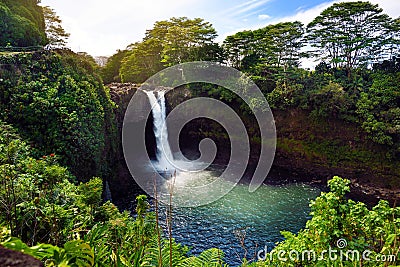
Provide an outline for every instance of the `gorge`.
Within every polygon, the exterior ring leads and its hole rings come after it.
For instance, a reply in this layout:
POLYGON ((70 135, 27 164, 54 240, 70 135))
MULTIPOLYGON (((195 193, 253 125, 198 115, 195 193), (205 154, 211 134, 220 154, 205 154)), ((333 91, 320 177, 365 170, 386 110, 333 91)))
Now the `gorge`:
MULTIPOLYGON (((376 157, 370 159, 366 158, 361 161, 358 155, 363 151, 376 149, 353 124, 332 120, 328 122, 315 121, 304 112, 296 109, 286 111, 273 110, 277 127, 278 139, 277 152, 271 174, 264 183, 271 184, 280 184, 290 182, 304 182, 319 185, 325 185, 327 180, 337 174, 353 179, 351 196, 358 200, 367 201, 371 205, 376 204, 379 199, 388 199, 393 204, 399 193, 397 189, 393 190, 384 184, 385 178, 392 179, 397 176, 395 169, 386 167, 373 169, 362 162, 374 160, 380 161, 380 155, 375 153, 376 157), (342 153, 354 139, 360 140, 358 144, 354 144, 350 152, 342 153), (324 146, 315 144, 321 140, 324 146), (337 163, 332 164, 333 157, 337 163)), ((214 131, 219 133, 221 129, 215 129, 213 125, 196 120, 188 124, 183 130, 181 135, 190 137, 188 142, 181 138, 181 146, 185 155, 194 158, 198 157, 197 145, 201 139, 209 136, 214 131), (198 128, 201 127, 203 132, 199 133, 198 128)), ((119 108, 116 112, 118 124, 122 125, 123 115, 132 95, 136 92, 138 86, 129 83, 119 84, 110 84, 112 99, 118 104, 119 108)), ((199 95, 198 90, 186 88, 176 88, 165 95, 167 113, 180 103, 199 95)), ((229 151, 229 142, 220 135, 214 138, 218 148, 217 157, 214 163, 222 165, 228 163, 226 158, 229 151)), ((156 142, 153 131, 153 117, 151 114, 146 129, 146 139, 147 151, 152 158, 156 157, 156 142)), ((119 189, 133 187, 129 173, 122 171, 118 181, 113 182, 119 189)), ((252 147, 257 151, 257 142, 251 142, 252 147)), ((251 157, 250 164, 255 159, 251 157)))

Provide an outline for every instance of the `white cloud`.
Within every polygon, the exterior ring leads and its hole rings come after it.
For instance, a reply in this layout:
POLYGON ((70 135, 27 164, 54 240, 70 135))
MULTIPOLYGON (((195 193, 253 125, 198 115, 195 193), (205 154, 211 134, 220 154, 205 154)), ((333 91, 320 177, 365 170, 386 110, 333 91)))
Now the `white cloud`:
POLYGON ((396 0, 369 0, 370 2, 374 4, 378 4, 383 10, 383 12, 394 18, 400 17, 400 1, 396 0))
POLYGON ((236 16, 242 14, 246 14, 246 13, 254 10, 270 1, 271 0, 261 0, 259 1, 249 1, 249 4, 246 6, 241 7, 236 9, 237 10, 233 12, 232 11, 231 16, 236 16))
POLYGON ((272 17, 266 14, 260 14, 259 16, 258 14, 258 19, 262 20, 266 20, 272 17))
MULTIPOLYGON (((54 0, 42 0, 42 5, 48 5, 54 8, 63 21, 64 28, 71 33, 69 44, 74 51, 86 51, 94 56, 111 55, 118 49, 123 49, 132 42, 140 41, 143 37, 146 29, 151 29, 155 21, 164 20, 174 16, 201 17, 214 24, 220 35, 217 40, 222 41, 226 36, 242 30, 255 29, 266 26, 265 20, 269 19, 268 23, 299 20, 306 24, 316 17, 323 10, 336 1, 330 1, 308 9, 295 10, 293 15, 285 17, 271 19, 267 14, 263 13, 262 6, 271 0, 235 0, 228 2, 209 0, 150 0, 116 0, 112 1, 106 0, 70 0, 66 1, 54 0)), ((388 0, 369 0, 373 3, 378 3, 386 13, 393 17, 400 17, 400 1, 388 0)))
POLYGON ((296 13, 294 15, 278 18, 273 21, 271 21, 271 24, 282 22, 293 21, 299 21, 305 24, 307 24, 313 20, 316 17, 325 9, 332 5, 333 1, 329 2, 323 3, 309 9, 301 9, 296 13))
POLYGON ((226 32, 218 37, 218 42, 222 42, 227 36, 235 34, 237 32, 247 30, 253 30, 258 29, 264 27, 268 24, 273 24, 281 22, 294 21, 300 21, 307 25, 310 22, 316 17, 325 9, 331 5, 335 1, 330 1, 316 6, 309 9, 303 9, 297 10, 297 12, 291 16, 287 16, 279 18, 275 18, 271 20, 266 24, 265 22, 260 22, 261 19, 257 22, 247 27, 242 27, 226 32))
MULTIPOLYGON (((335 3, 342 2, 351 2, 355 0, 335 0, 333 1, 329 1, 318 5, 308 9, 299 8, 294 15, 279 18, 271 22, 271 24, 280 22, 289 21, 300 21, 305 24, 309 23, 315 18, 325 9, 335 3)), ((386 0, 368 0, 374 4, 378 4, 382 8, 384 13, 388 14, 390 16, 395 18, 400 16, 400 1, 386 0)))
POLYGON ((168 19, 174 16, 186 16, 185 11, 189 10, 200 3, 201 0, 168 0, 170 1, 160 0, 145 1, 119 0, 112 1, 104 0, 88 0, 84 1, 76 0, 69 0, 68 2, 53 0, 42 0, 42 5, 48 5, 54 8, 63 21, 63 26, 71 35, 69 41, 69 46, 75 51, 86 51, 95 56, 104 55, 111 55, 118 49, 122 49, 131 43, 142 39, 146 30, 151 28, 155 21, 168 19))
POLYGON ((243 14, 245 14, 254 10, 272 0, 252 0, 245 2, 235 6, 227 9, 222 13, 228 16, 235 16, 243 14))

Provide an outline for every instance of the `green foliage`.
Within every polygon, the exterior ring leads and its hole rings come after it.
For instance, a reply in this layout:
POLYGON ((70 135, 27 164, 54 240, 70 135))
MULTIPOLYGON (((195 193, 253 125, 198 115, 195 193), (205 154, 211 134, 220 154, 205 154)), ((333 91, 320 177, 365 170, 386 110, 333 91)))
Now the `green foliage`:
MULTIPOLYGON (((120 77, 123 82, 134 82, 139 83, 143 82, 152 75, 156 73, 165 67, 185 62, 207 60, 218 60, 221 55, 221 51, 217 43, 213 43, 217 33, 211 24, 199 18, 191 19, 183 17, 173 18, 169 20, 156 22, 153 28, 147 31, 143 41, 130 45, 127 54, 122 61, 120 69, 120 77)), ((113 61, 110 65, 118 66, 113 61)), ((116 59, 119 56, 115 55, 116 59)))
POLYGON ((397 156, 400 152, 399 140, 400 134, 400 109, 398 104, 400 100, 400 93, 398 86, 400 79, 399 73, 391 74, 384 74, 378 73, 374 75, 374 80, 372 86, 360 94, 360 98, 357 102, 357 113, 360 117, 363 129, 368 133, 371 139, 380 144, 394 146, 393 154, 397 156))
MULTIPOLYGON (((24 252, 41 260, 48 266, 154 266, 153 262, 158 262, 159 253, 157 227, 154 214, 148 212, 149 206, 145 196, 138 196, 136 211, 137 215, 135 220, 128 212, 120 213, 116 207, 109 202, 101 204, 102 181, 98 177, 77 186, 70 182, 73 178, 65 168, 58 166, 56 155, 44 156, 39 160, 31 158, 31 148, 24 143, 14 129, 7 124, 0 121, 0 225, 5 227, 0 227, 0 244, 8 248, 24 252)), ((200 255, 198 260, 194 257, 187 258, 188 248, 172 242, 172 261, 174 266, 195 261, 204 264, 198 266, 222 266, 222 252, 210 251, 200 255), (220 265, 216 265, 217 254, 220 265)), ((161 243, 162 259, 163 266, 169 266, 169 240, 163 239, 161 243)))
POLYGON ((5 241, 1 243, 4 247, 18 251, 20 251, 32 256, 44 262, 46 267, 56 266, 63 267, 89 267, 94 266, 94 258, 92 250, 88 244, 80 240, 75 240, 66 242, 63 248, 61 248, 47 244, 41 244, 34 246, 30 247, 17 238, 10 238, 5 241))
POLYGON ((82 195, 82 200, 86 206, 97 206, 100 204, 102 189, 102 180, 99 178, 94 178, 89 181, 89 182, 80 184, 79 187, 80 194, 82 195))
POLYGON ((397 56, 393 56, 391 59, 387 60, 385 60, 382 62, 377 63, 373 65, 373 69, 377 71, 380 71, 388 73, 393 73, 400 72, 400 58, 397 54, 397 56))
POLYGON ((189 19, 185 17, 181 17, 177 18, 171 18, 169 21, 157 22, 152 30, 148 31, 145 38, 154 38, 159 40, 163 40, 161 44, 162 48, 161 57, 162 57, 161 61, 167 66, 171 66, 185 62, 204 60, 204 58, 201 58, 202 53, 201 49, 214 44, 213 42, 217 35, 215 30, 210 23, 206 22, 202 19, 198 18, 193 19, 189 19))
MULTIPOLYGON (((46 266, 171 266, 204 266, 226 266, 223 261, 223 252, 217 249, 209 249, 196 256, 190 255, 189 248, 157 236, 161 232, 145 196, 138 196, 135 218, 126 212, 121 213, 111 202, 101 202, 102 181, 99 177, 77 185, 70 171, 83 181, 92 176, 108 175, 115 145, 116 130, 109 93, 96 73, 98 69, 91 56, 65 51, 0 55, 0 245, 27 253, 45 262, 46 266), (20 139, 29 140, 30 145, 20 139)), ((274 109, 300 108, 307 110, 313 119, 340 118, 359 123, 371 140, 382 145, 382 149, 395 164, 400 154, 400 104, 398 63, 396 59, 375 65, 373 70, 365 70, 365 65, 380 58, 389 47, 397 50, 398 22, 391 19, 376 6, 366 2, 348 2, 335 4, 321 13, 308 27, 308 38, 318 50, 319 59, 326 59, 328 63, 321 62, 313 73, 298 68, 301 57, 308 56, 300 52, 305 43, 303 36, 303 25, 299 22, 287 22, 270 25, 258 30, 240 32, 226 38, 222 48, 214 42, 216 33, 211 24, 199 19, 178 18, 157 22, 141 42, 133 44, 111 57, 100 73, 106 83, 123 81, 142 82, 164 67, 188 61, 203 60, 223 61, 248 73, 260 86, 274 109)), ((338 239, 343 238, 349 243, 346 248, 359 251, 372 250, 370 257, 393 254, 399 257, 400 208, 391 208, 384 200, 370 210, 365 205, 345 198, 350 189, 348 181, 335 176, 328 184, 331 190, 311 202, 312 217, 298 234, 282 232, 285 240, 269 253, 265 262, 248 263, 244 260, 243 266, 370 266, 386 266, 385 263, 351 260, 336 262, 325 259, 316 262, 309 259, 280 261, 275 252, 313 250, 318 254, 327 249, 335 247, 338 239)), ((37 5, 37 0, 0 0, 0 46, 46 45, 44 11, 37 5)), ((382 153, 371 157, 374 151, 352 150, 341 144, 328 141, 316 144, 285 138, 278 146, 282 149, 337 166, 340 161, 379 163, 377 159, 382 153)), ((201 93, 217 97, 237 108, 246 116, 252 113, 231 91, 209 84, 201 88, 201 93)), ((63 45, 66 35, 60 26, 61 21, 51 10, 46 9, 48 40, 51 46, 63 45)), ((263 109, 260 99, 251 99, 251 107, 263 109)), ((223 133, 206 133, 226 138, 223 133)))
MULTIPOLYGON (((0 245, 29 254, 45 262, 46 266, 170 266, 170 254, 173 266, 226 266, 223 260, 223 252, 217 249, 209 249, 196 256, 190 256, 188 248, 164 238, 159 243, 157 234, 159 230, 153 213, 148 213, 149 206, 145 196, 137 196, 136 220, 126 212, 122 213, 110 202, 100 204, 101 181, 98 177, 85 184, 73 185, 67 180, 72 178, 65 169, 56 164, 56 158, 53 154, 36 161, 30 157, 30 149, 20 138, 11 126, 0 123, 0 157, 1 209, 0 224, 8 227, 0 227, 0 245)), ((337 240, 346 239, 348 249, 360 251, 371 250, 370 259, 382 255, 398 255, 398 243, 400 231, 400 208, 390 208, 385 200, 370 210, 363 204, 346 199, 346 194, 350 191, 349 180, 335 177, 328 182, 331 191, 323 194, 310 204, 312 217, 297 235, 287 232, 281 232, 286 239, 281 242, 268 254, 265 261, 249 263, 245 260, 242 266, 317 266, 353 266, 361 260, 341 260, 336 263, 327 258, 317 260, 309 259, 288 259, 282 262, 277 256, 277 251, 315 251, 316 255, 321 255, 322 251, 335 247, 337 240)), ((373 261, 364 261, 362 266, 386 266, 373 261)))
POLYGON ((320 90, 317 90, 310 92, 308 105, 314 109, 314 114, 317 114, 318 117, 322 117, 333 116, 337 117, 341 114, 346 113, 351 106, 351 102, 349 99, 349 95, 340 84, 330 81, 327 85, 323 86, 320 90))
POLYGON ((213 248, 202 252, 198 257, 190 257, 182 261, 178 266, 182 267, 199 266, 199 267, 226 266, 228 266, 223 263, 223 252, 218 249, 214 248, 213 248))
POLYGON ((298 104, 299 95, 302 93, 303 85, 295 83, 296 84, 281 82, 283 81, 278 81, 275 88, 271 93, 267 95, 267 98, 268 102, 272 108, 282 109, 286 109, 288 107, 299 105, 298 104))
POLYGON ((127 55, 122 61, 120 69, 120 76, 122 82, 130 82, 141 83, 145 81, 145 80, 159 71, 163 68, 160 55, 161 54, 162 46, 159 40, 153 38, 149 38, 140 43, 136 43, 130 46, 131 50, 127 54, 127 55))
POLYGON ((382 13, 382 9, 368 2, 359 2, 349 2, 335 3, 326 9, 307 26, 308 36, 312 46, 316 48, 316 55, 323 60, 328 60, 335 67, 345 67, 349 73, 355 67, 365 64, 389 51, 395 47, 398 41, 395 37, 399 30, 396 22, 387 15, 382 13))
POLYGON ((112 56, 108 59, 106 64, 101 70, 101 76, 103 80, 104 83, 107 84, 114 82, 121 82, 120 71, 122 61, 126 56, 128 52, 128 50, 118 50, 117 53, 112 56))
POLYGON ((281 242, 270 252, 266 256, 266 260, 249 266, 362 266, 386 266, 399 262, 383 262, 375 261, 377 256, 388 255, 395 255, 399 260, 398 242, 400 234, 400 207, 391 208, 386 201, 380 201, 378 205, 369 210, 364 203, 347 200, 344 195, 350 191, 350 180, 335 177, 327 182, 331 192, 324 192, 315 201, 311 201, 312 218, 307 222, 306 227, 297 234, 293 234, 289 232, 281 232, 285 239, 281 242), (341 257, 341 251, 345 256, 348 251, 358 251, 360 257, 352 256, 347 258, 346 256, 341 257), (368 256, 369 260, 362 259, 362 255, 365 250, 371 251, 368 256), (338 247, 338 240, 346 240, 346 246, 338 247), (336 250, 336 260, 326 252, 336 250), (278 256, 278 251, 285 251, 285 260, 278 256), (302 252, 307 252, 304 257, 302 256, 302 252), (300 252, 298 254, 292 252, 300 252))
MULTIPOLYGON (((396 85, 398 68, 398 59, 394 58, 374 65, 374 71, 366 69, 367 65, 389 57, 398 51, 399 21, 389 18, 379 7, 368 2, 354 2, 336 3, 325 10, 307 26, 307 39, 304 39, 302 24, 298 22, 269 25, 259 30, 239 32, 226 38, 223 45, 226 63, 248 73, 264 93, 271 107, 278 110, 303 109, 309 112, 310 118, 316 121, 327 120, 331 118, 357 123, 365 132, 369 139, 382 146, 377 151, 387 155, 384 160, 399 160, 399 148, 398 89, 396 85), (313 73, 297 68, 299 59, 309 55, 299 52, 308 40, 317 50, 315 56, 321 61, 313 73), (380 74, 383 70, 391 73, 387 76, 380 74)), ((209 94, 225 100, 234 106, 237 101, 234 95, 221 88, 211 88, 209 94)), ((247 111, 244 106, 240 111, 245 115, 247 111)))
MULTIPOLYGON (((0 129, 0 225, 5 225, 10 231, 1 228, 0 241, 3 246, 30 254, 45 262, 47 266, 137 266, 149 260, 150 254, 157 247, 156 236, 156 227, 154 215, 148 212, 149 206, 145 196, 138 196, 137 201, 137 219, 133 219, 127 212, 121 214, 115 206, 108 202, 101 206, 102 181, 98 177, 77 186, 68 181, 74 178, 65 169, 56 164, 56 155, 45 156, 38 160, 31 158, 31 148, 25 144, 11 126, 1 122, 0 129), (38 244, 45 242, 53 245, 38 244), (86 241, 78 240, 82 237, 86 241)), ((185 257, 188 250, 174 243, 174 257, 177 262, 185 257)), ((163 241, 164 250, 169 250, 168 246, 169 242, 163 241)))
POLYGON ((60 54, 47 52, 31 54, 5 55, 0 57, 0 63, 6 65, 6 69, 0 69, 0 75, 6 79, 0 79, 0 108, 3 120, 14 123, 24 137, 28 137, 34 143, 37 150, 36 156, 46 155, 55 153, 63 164, 70 167, 71 171, 80 178, 103 174, 107 171, 108 158, 104 158, 105 145, 111 143, 115 134, 115 123, 113 119, 113 106, 108 93, 95 73, 95 63, 88 60, 86 55, 79 55, 61 51, 60 54))
POLYGON ((37 5, 37 1, 33 0, 0 0, 0 46, 14 46, 21 47, 43 45, 47 42, 44 27, 44 20, 42 8, 37 5))
MULTIPOLYGON (((398 68, 396 59, 374 64, 374 70, 366 69, 368 65, 388 58, 398 52, 399 20, 394 20, 382 13, 382 9, 368 2, 354 2, 336 3, 325 10, 308 25, 306 37, 301 22, 283 22, 252 31, 242 31, 227 37, 222 46, 223 52, 211 53, 210 59, 224 62, 247 73, 259 86, 273 108, 283 110, 300 108, 308 111, 312 120, 340 119, 358 124, 372 141, 383 146, 377 148, 379 154, 386 154, 385 160, 397 161, 399 157, 398 109, 397 90, 392 84, 378 85, 382 79, 377 74, 380 70, 389 71, 395 78, 398 68), (321 61, 314 73, 298 68, 300 59, 312 55, 301 51, 308 41, 316 50, 314 55, 321 61), (391 94, 391 107, 378 104, 382 99, 379 95, 381 91, 391 94)), ((110 63, 109 80, 116 80, 118 68, 123 81, 142 82, 152 75, 166 66, 190 60, 198 60, 199 56, 189 40, 193 39, 202 40, 202 36, 197 34, 198 26, 208 29, 207 42, 213 39, 215 33, 199 21, 182 18, 174 18, 168 21, 157 22, 152 29, 148 31, 142 42, 131 45, 128 49, 127 56, 110 63)), ((238 97, 227 90, 213 86, 205 86, 201 92, 221 99, 234 106, 240 106, 240 113, 251 114, 248 106, 243 104, 238 97)))
POLYGON ((101 183, 100 179, 95 179, 87 184, 77 187, 69 181, 74 179, 65 168, 57 165, 57 155, 43 156, 39 161, 31 157, 30 148, 23 142, 19 138, 9 126, 1 122, 0 133, 0 186, 0 224, 5 224, 11 231, 11 235, 20 237, 29 244, 34 244, 38 242, 46 242, 54 244, 61 244, 71 237, 74 231, 78 233, 93 225, 92 210, 95 204, 101 203, 101 183), (93 192, 81 191, 80 188, 89 188, 94 189, 93 185, 100 186, 98 190, 93 192))
POLYGON ((227 37, 224 41, 223 47, 226 56, 226 60, 229 65, 240 69, 244 71, 249 71, 253 73, 260 73, 267 68, 272 69, 277 68, 285 71, 290 68, 299 66, 299 60, 302 55, 299 50, 304 46, 303 33, 303 24, 297 21, 295 22, 287 22, 270 25, 260 29, 252 31, 243 31, 227 37))

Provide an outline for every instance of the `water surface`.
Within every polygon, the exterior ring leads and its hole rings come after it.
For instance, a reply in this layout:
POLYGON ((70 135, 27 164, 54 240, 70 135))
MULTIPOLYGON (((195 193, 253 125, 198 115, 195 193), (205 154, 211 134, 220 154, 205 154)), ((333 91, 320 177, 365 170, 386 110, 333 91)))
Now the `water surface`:
MULTIPOLYGON (((280 231, 284 230, 296 233, 305 226, 305 222, 310 218, 309 214, 310 210, 309 205, 310 200, 315 199, 320 193, 319 189, 301 184, 295 184, 276 186, 264 185, 252 193, 248 193, 248 186, 242 184, 236 186, 230 193, 219 200, 209 205, 192 208, 173 207, 173 236, 178 242, 191 247, 192 254, 197 254, 206 249, 216 247, 222 249, 225 254, 225 259, 232 267, 241 264, 239 259, 243 257, 245 252, 240 241, 244 239, 245 246, 248 251, 247 258, 251 259, 258 250, 266 245, 271 249, 276 242, 283 240, 280 231)), ((161 212, 162 220, 165 220, 165 206, 161 206, 161 212)), ((164 228, 166 223, 162 222, 164 228)))

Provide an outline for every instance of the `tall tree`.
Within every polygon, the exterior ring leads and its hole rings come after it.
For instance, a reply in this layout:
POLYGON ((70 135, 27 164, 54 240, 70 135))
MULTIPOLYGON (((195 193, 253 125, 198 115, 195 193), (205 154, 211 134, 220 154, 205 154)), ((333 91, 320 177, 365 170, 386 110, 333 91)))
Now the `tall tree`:
POLYGON ((263 61, 268 65, 283 69, 285 71, 291 67, 298 67, 300 58, 302 57, 301 49, 304 45, 303 35, 304 33, 303 24, 298 21, 294 22, 285 22, 271 25, 259 30, 261 32, 254 35, 264 36, 263 37, 258 45, 265 51, 263 61))
POLYGON ((122 60, 120 71, 120 75, 122 82, 130 82, 141 83, 151 76, 159 71, 163 68, 163 64, 161 62, 161 53, 162 47, 160 43, 155 39, 150 38, 138 43, 133 44, 129 47, 130 49, 127 56, 122 60))
POLYGON ((53 9, 47 6, 46 5, 43 9, 45 21, 45 25, 46 27, 45 29, 48 41, 47 47, 50 48, 62 48, 66 46, 67 40, 70 35, 70 34, 66 32, 62 26, 62 21, 60 18, 53 9))
POLYGON ((329 62, 334 67, 342 67, 346 68, 350 77, 352 69, 359 66, 371 63, 379 59, 398 46, 398 23, 382 12, 381 8, 368 2, 357 1, 359 2, 350 2, 336 3, 326 9, 307 26, 308 38, 312 47, 317 48, 313 51, 315 56, 322 60, 329 62))
MULTIPOLYGON (((202 47, 211 47, 214 43, 214 41, 217 35, 215 30, 209 22, 205 22, 202 18, 189 19, 185 17, 181 17, 177 18, 171 18, 167 23, 168 29, 164 36, 163 40, 162 61, 168 66, 170 66, 184 62, 199 60, 201 55, 199 48, 202 47)), ((158 25, 157 22, 154 28, 157 29, 158 25)), ((150 32, 151 35, 153 32, 150 32)))
POLYGON ((294 21, 296 22, 287 22, 269 25, 263 28, 252 31, 243 31, 227 37, 224 42, 223 46, 225 50, 227 62, 232 66, 244 70, 249 70, 258 65, 258 67, 268 67, 281 68, 285 70, 291 67, 298 67, 300 59, 302 55, 300 50, 304 45, 303 35, 304 31, 302 22, 294 21))
POLYGON ((242 69, 244 67, 246 60, 243 59, 247 57, 253 58, 259 56, 253 56, 256 54, 253 50, 254 44, 258 38, 254 38, 253 31, 246 30, 248 31, 242 31, 230 36, 225 39, 223 43, 223 47, 225 54, 226 61, 229 65, 238 69, 242 69))
POLYGON ((123 59, 120 70, 120 74, 122 81, 141 82, 165 67, 185 62, 203 60, 211 60, 220 56, 221 52, 219 45, 213 42, 216 37, 216 32, 211 24, 199 18, 191 19, 184 17, 172 18, 169 20, 156 22, 153 28, 147 31, 143 41, 131 45, 127 56, 123 59))

